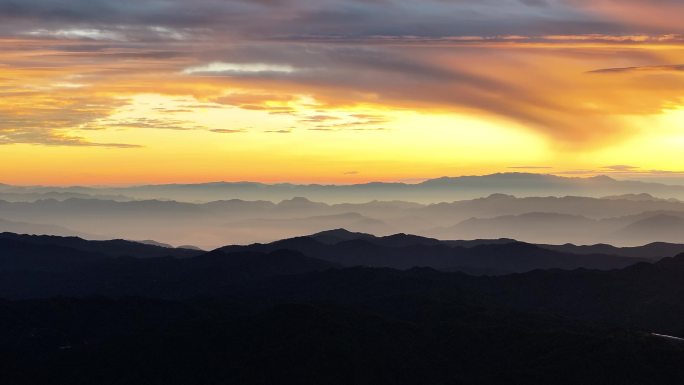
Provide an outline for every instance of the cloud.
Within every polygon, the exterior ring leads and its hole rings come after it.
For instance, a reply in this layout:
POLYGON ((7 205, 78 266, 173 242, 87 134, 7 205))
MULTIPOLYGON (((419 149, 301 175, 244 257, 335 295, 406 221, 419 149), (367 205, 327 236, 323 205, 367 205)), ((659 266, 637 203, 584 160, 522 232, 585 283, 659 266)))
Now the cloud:
POLYGON ((88 141, 78 136, 68 135, 56 132, 46 132, 31 130, 12 130, 0 129, 0 145, 20 144, 26 144, 52 146, 66 146, 89 147, 117 148, 124 149, 141 148, 141 145, 126 143, 105 143, 88 141))
POLYGON ((627 171, 631 172, 639 169, 640 168, 636 166, 624 165, 613 165, 609 166, 604 166, 604 169, 620 172, 627 171))
POLYGON ((209 131, 216 133, 225 134, 244 133, 248 131, 244 129, 210 129, 209 131))
POLYGON ((232 63, 214 62, 205 65, 190 67, 182 71, 184 74, 215 75, 247 74, 252 73, 258 74, 261 73, 291 73, 298 70, 293 67, 288 65, 259 63, 232 63))
MULTIPOLYGON (((206 102, 207 109, 227 105, 249 110, 291 115, 322 130, 352 129, 387 123, 386 117, 350 117, 340 120, 324 120, 328 110, 343 110, 360 106, 469 114, 498 120, 503 124, 525 128, 548 138, 552 144, 566 148, 587 148, 604 145, 631 133, 635 128, 626 126, 619 116, 623 114, 657 114, 666 106, 675 104, 682 95, 684 79, 636 79, 630 82, 587 74, 591 68, 619 68, 609 66, 614 61, 640 63, 657 60, 660 49, 650 49, 650 41, 640 48, 621 48, 622 42, 604 41, 611 49, 573 46, 572 39, 551 41, 537 47, 540 41, 501 46, 496 42, 474 47, 460 42, 426 48, 421 45, 386 43, 335 43, 259 42, 226 46, 175 43, 171 46, 98 41, 71 42, 29 39, 15 41, 1 56, 16 78, 13 90, 36 100, 25 105, 44 103, 55 90, 45 84, 62 84, 71 76, 81 76, 76 81, 84 86, 79 92, 83 97, 97 89, 111 106, 69 127, 74 127, 106 116, 118 103, 118 97, 153 92, 174 95, 190 95, 206 102), (203 63, 234 63, 232 75, 206 78, 181 73, 186 68, 202 68, 203 63), (278 67, 307 69, 303 71, 259 71, 278 67), (20 88, 34 83, 45 89, 28 92, 20 88), (298 109, 314 109, 323 113, 299 113, 298 109), (47 62, 53 68, 49 72, 43 69, 47 62), (555 49, 558 43, 563 51, 555 49)), ((193 128, 189 122, 150 122, 125 122, 132 128, 155 128, 184 129, 193 128)), ((35 113, 36 120, 50 120, 39 113, 35 113)))
POLYGON ((591 27, 593 32, 604 32, 616 29, 616 22, 602 13, 586 12, 586 1, 507 0, 455 1, 424 0, 411 3, 395 0, 370 1, 356 0, 287 0, 265 1, 227 0, 197 0, 190 3, 183 0, 141 0, 134 2, 115 2, 107 0, 75 0, 69 1, 47 0, 1 0, 0 8, 0 31, 20 31, 26 27, 39 25, 48 30, 91 30, 114 31, 122 29, 128 35, 127 39, 162 38, 181 40, 193 37, 220 34, 224 37, 242 37, 275 38, 312 35, 365 36, 381 35, 404 36, 416 35, 433 36, 500 35, 505 34, 540 35, 546 33, 576 33, 591 27))
POLYGON ((566 4, 581 9, 586 12, 590 12, 598 17, 625 25, 633 30, 648 30, 651 32, 658 31, 670 33, 676 32, 679 33, 684 32, 684 26, 681 22, 681 15, 684 14, 684 4, 679 0, 565 0, 566 4))
POLYGON ((684 64, 677 65, 667 65, 651 66, 629 67, 608 68, 590 71, 589 73, 605 74, 616 73, 644 72, 684 72, 684 64))
POLYGON ((318 123, 332 121, 340 120, 341 118, 337 116, 325 115, 324 115, 318 114, 320 115, 306 116, 299 119, 299 122, 304 123, 318 123))
POLYGON ((546 0, 520 0, 520 2, 526 5, 534 7, 545 7, 550 5, 550 3, 546 0))
POLYGON ((80 127, 80 129, 91 129, 98 130, 107 128, 148 129, 175 130, 181 131, 190 130, 203 130, 207 127, 195 124, 191 121, 175 119, 161 118, 137 118, 124 120, 110 119, 105 119, 94 121, 84 126, 80 127))
POLYGON ((531 36, 573 34, 620 34, 638 32, 682 31, 680 16, 684 8, 680 0, 511 0, 450 1, 438 0, 422 0, 410 3, 397 0, 366 1, 362 0, 196 0, 192 2, 181 0, 140 0, 135 2, 102 0, 0 0, 0 33, 25 33, 36 30, 36 26, 58 38, 57 32, 63 31, 63 37, 110 38, 115 35, 117 40, 136 41, 157 39, 180 41, 220 37, 223 42, 245 39, 276 39, 313 36, 361 37, 380 36, 490 36, 511 35, 531 36))
POLYGON ((607 78, 598 79, 588 75, 587 71, 618 60, 638 63, 656 58, 660 51, 656 41, 637 48, 606 40, 600 48, 566 41, 548 42, 541 46, 509 45, 503 47, 496 44, 476 47, 448 45, 444 48, 385 44, 378 45, 317 43, 306 45, 270 42, 228 49, 220 54, 240 61, 253 62, 258 56, 262 62, 286 63, 294 67, 306 67, 307 71, 264 76, 233 76, 227 79, 212 79, 228 88, 255 88, 263 91, 259 94, 246 93, 233 95, 222 101, 242 108, 294 114, 291 105, 302 95, 309 95, 324 109, 343 109, 360 105, 373 105, 378 107, 469 114, 498 119, 501 124, 526 128, 545 136, 554 145, 570 150, 603 146, 637 132, 639 128, 626 124, 623 115, 641 115, 658 114, 666 107, 675 104, 682 95, 681 81, 669 79, 637 79, 631 82, 607 78), (635 93, 641 93, 641 98, 634 98, 635 93), (559 43, 563 52, 554 47, 559 43))
POLYGON ((273 113, 293 113, 292 104, 297 102, 300 98, 299 96, 286 93, 269 92, 258 89, 250 92, 233 92, 211 98, 211 102, 222 105, 228 105, 248 110, 267 111, 273 113))
MULTIPOLYGON (((60 131, 95 127, 131 95, 150 93, 191 96, 206 103, 204 108, 219 108, 223 105, 281 115, 291 115, 309 130, 382 130, 388 118, 336 117, 328 111, 360 108, 465 114, 539 134, 558 148, 583 150, 613 144, 641 129, 625 123, 624 115, 654 115, 682 101, 684 85, 679 64, 655 65, 651 63, 680 63, 682 58, 665 47, 684 45, 680 19, 681 1, 616 0, 519 0, 447 1, 425 0, 409 3, 392 0, 323 0, 315 2, 303 0, 198 0, 191 3, 179 0, 141 0, 137 2, 32 0, 0 0, 0 63, 4 63, 0 83, 0 129, 7 140, 55 141, 60 131), (641 76, 626 81, 617 76, 592 76, 588 74, 626 73, 664 75, 659 77, 641 76), (59 84, 80 84, 80 90, 55 91, 59 84), (99 100, 99 106, 86 106, 89 100, 99 100), (306 105, 304 99, 314 100, 316 105, 306 105), (303 109, 323 111, 302 113, 303 109)), ((143 120, 118 122, 130 128, 202 129, 187 121, 161 121, 143 120)))
POLYGON ((71 132, 82 128, 91 122, 107 116, 124 102, 112 98, 90 95, 79 89, 68 89, 58 93, 10 87, 0 91, 0 144, 14 144, 14 143, 73 146, 93 146, 127 148, 140 147, 136 145, 120 143, 99 143, 89 142, 71 132))
POLYGON ((390 122, 391 121, 387 117, 375 114, 352 113, 345 116, 317 116, 312 119, 301 119, 300 122, 307 123, 319 123, 314 127, 309 130, 328 131, 338 131, 342 130, 363 131, 381 131, 385 128, 376 126, 390 122))
POLYGON ((95 29, 90 28, 88 29, 71 29, 49 30, 41 29, 28 32, 27 34, 32 36, 64 38, 69 39, 81 39, 104 40, 110 40, 114 41, 119 40, 125 40, 124 36, 120 33, 114 31, 95 29))
POLYGON ((289 134, 293 132, 291 129, 282 129, 278 130, 266 130, 262 132, 269 133, 285 134, 289 134))

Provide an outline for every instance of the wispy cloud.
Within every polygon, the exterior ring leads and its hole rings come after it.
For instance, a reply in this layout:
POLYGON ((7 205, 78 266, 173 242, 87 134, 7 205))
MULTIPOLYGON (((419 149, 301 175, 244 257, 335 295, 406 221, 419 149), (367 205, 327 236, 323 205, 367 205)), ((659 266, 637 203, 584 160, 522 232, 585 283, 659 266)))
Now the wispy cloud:
POLYGON ((278 130, 266 130, 262 132, 268 133, 285 134, 289 134, 293 132, 293 130, 289 129, 282 129, 278 130))
POLYGON ((644 72, 684 72, 684 64, 680 64, 678 65, 660 65, 650 66, 628 67, 609 68, 601 69, 590 71, 590 73, 604 74, 617 73, 644 72))
POLYGON ((244 133, 248 131, 245 129, 212 129, 209 131, 216 133, 225 134, 229 134, 244 133))
POLYGON ((187 68, 182 71, 185 74, 214 75, 248 74, 252 73, 256 74, 263 73, 291 73, 298 70, 293 67, 288 65, 278 64, 256 63, 234 63, 214 62, 204 65, 196 66, 187 68))
POLYGON ((108 128, 158 129, 165 130, 177 130, 181 131, 190 130, 203 130, 208 128, 197 124, 191 121, 165 118, 136 118, 126 120, 106 119, 95 121, 80 127, 80 129, 89 129, 98 130, 108 128))
POLYGON ((606 166, 603 168, 611 171, 622 172, 630 172, 638 170, 639 168, 638 166, 622 165, 609 165, 611 166, 606 166))

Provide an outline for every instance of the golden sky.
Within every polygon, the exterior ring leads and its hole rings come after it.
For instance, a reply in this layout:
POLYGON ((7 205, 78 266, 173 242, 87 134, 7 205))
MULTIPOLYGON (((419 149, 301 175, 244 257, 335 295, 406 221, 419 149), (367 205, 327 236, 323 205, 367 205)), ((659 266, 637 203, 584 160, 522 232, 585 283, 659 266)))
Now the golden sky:
POLYGON ((289 0, 201 0, 191 3, 178 0, 104 1, 0 0, 0 182, 18 184, 116 184, 217 181, 316 182, 410 181, 433 177, 516 171, 579 175, 607 174, 635 178, 680 176, 684 163, 684 27, 677 16, 684 14, 682 1, 545 0, 419 1, 289 0))

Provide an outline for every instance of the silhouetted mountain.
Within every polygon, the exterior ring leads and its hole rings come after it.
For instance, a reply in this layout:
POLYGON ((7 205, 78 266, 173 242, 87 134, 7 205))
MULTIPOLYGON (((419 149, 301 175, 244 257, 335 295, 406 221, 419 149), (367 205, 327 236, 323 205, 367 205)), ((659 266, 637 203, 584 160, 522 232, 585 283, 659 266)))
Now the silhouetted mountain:
MULTIPOLYGON (((496 245, 517 243, 518 241, 510 238, 465 240, 438 240, 410 235, 398 234, 393 236, 379 237, 364 233, 355 233, 342 229, 336 229, 309 235, 308 238, 312 238, 326 244, 335 244, 344 241, 360 239, 387 246, 401 246, 421 244, 434 244, 439 243, 449 246, 456 246, 466 248, 485 245, 496 245), (403 244, 391 244, 390 240, 399 238, 408 240, 403 244)), ((633 247, 618 247, 607 244, 583 245, 576 245, 568 243, 560 245, 535 244, 539 247, 571 254, 586 255, 609 255, 656 261, 668 257, 673 257, 684 253, 684 244, 660 242, 654 242, 645 245, 633 247)))
POLYGON ((449 242, 444 242, 434 239, 403 234, 384 237, 375 237, 364 234, 352 233, 341 230, 316 234, 308 237, 300 237, 282 240, 267 244, 255 244, 247 246, 228 246, 218 249, 227 252, 271 252, 277 250, 294 250, 308 256, 346 266, 368 266, 406 269, 418 266, 430 267, 442 270, 458 270, 478 274, 498 274, 529 271, 535 269, 556 268, 571 269, 580 268, 611 269, 624 267, 640 261, 636 259, 609 255, 575 255, 541 248, 534 245, 515 242, 507 243, 495 242, 472 245, 465 247, 449 242))
POLYGON ((352 240, 363 239, 369 240, 378 238, 373 235, 364 233, 355 232, 351 232, 345 229, 337 229, 333 230, 329 230, 320 232, 311 235, 308 237, 325 244, 329 244, 333 245, 344 241, 348 241, 352 240))
POLYGON ((192 245, 180 245, 182 246, 178 246, 178 249, 197 250, 195 251, 204 251, 204 250, 196 246, 192 245))
POLYGON ((152 240, 140 240, 134 242, 150 245, 157 246, 165 248, 174 248, 172 245, 152 240))
POLYGON ((40 242, 27 242, 21 239, 22 236, 16 236, 12 234, 3 233, 0 239, 0 272, 10 275, 24 271, 33 272, 56 272, 69 271, 77 267, 93 263, 97 261, 107 258, 107 255, 84 250, 75 249, 57 244, 48 244, 40 242))
POLYGON ((668 257, 673 257, 678 255, 684 253, 684 244, 677 244, 660 242, 656 242, 645 245, 634 247, 617 247, 606 244, 600 244, 585 246, 579 246, 571 244, 557 245, 539 245, 540 247, 576 254, 601 254, 616 255, 635 258, 641 258, 653 260, 657 260, 668 257))
POLYGON ((338 230, 310 236, 287 239, 268 244, 256 244, 248 246, 229 246, 207 253, 197 250, 173 249, 121 240, 107 241, 88 241, 77 238, 0 234, 0 253, 4 255, 0 272, 6 280, 0 286, 0 296, 17 297, 102 294, 113 295, 148 295, 152 293, 165 298, 223 290, 224 286, 269 276, 301 273, 339 266, 366 266, 405 269, 421 266, 447 271, 462 271, 474 274, 496 275, 550 268, 571 269, 581 268, 614 269, 637 263, 640 259, 600 254, 582 255, 559 252, 524 243, 501 243, 481 244, 468 247, 454 246, 448 242, 402 234, 385 237, 377 237, 338 230), (324 243, 316 239, 321 237, 329 243, 324 243), (339 239, 334 244, 331 235, 339 239))
MULTIPOLYGON (((339 229, 267 244, 232 246, 186 258, 162 257, 115 257, 123 248, 118 241, 92 242, 79 239, 1 234, 0 239, 0 297, 13 300, 0 300, 0 374, 6 384, 213 384, 224 383, 255 384, 480 384, 680 384, 683 377, 684 343, 650 333, 684 337, 684 254, 654 263, 636 263, 622 269, 605 270, 571 269, 578 265, 600 267, 638 260, 597 254, 581 255, 551 250, 539 246, 502 240, 464 242, 443 241, 403 234, 379 237, 339 229), (417 267, 404 270, 372 267, 342 267, 362 261, 374 266, 409 265, 417 260, 450 266, 456 263, 478 268, 520 271, 536 266, 537 270, 505 276, 477 276, 417 267), (563 267, 569 270, 540 268, 563 267)), ((133 243, 136 248, 175 249, 133 243)))
POLYGON ((618 270, 603 271, 582 269, 572 270, 536 270, 528 273, 491 277, 474 277, 459 273, 447 273, 425 268, 416 268, 404 271, 373 268, 348 268, 273 279, 250 288, 256 296, 278 302, 293 303, 307 301, 339 304, 349 306, 361 305, 376 311, 417 312, 415 308, 403 308, 399 298, 410 302, 412 298, 428 298, 432 301, 449 303, 456 302, 472 306, 495 307, 526 313, 556 315, 585 321, 600 322, 659 333, 674 335, 684 335, 684 254, 674 258, 667 258, 654 264, 642 263, 618 270), (380 305, 391 298, 398 299, 388 309, 380 305))
POLYGON ((308 257, 294 251, 280 250, 268 253, 247 252, 227 253, 216 251, 190 258, 178 259, 169 257, 153 258, 114 257, 51 245, 30 244, 4 239, 0 241, 0 292, 0 298, 37 298, 55 296, 82 296, 103 295, 116 297, 135 296, 145 296, 157 298, 180 298, 229 292, 235 285, 274 276, 297 274, 334 268, 335 264, 308 257))
POLYGON ((684 344, 649 334, 658 333, 679 335, 684 328, 684 256, 612 271, 540 271, 501 277, 477 277, 422 268, 404 271, 372 268, 331 269, 318 262, 287 251, 269 255, 245 253, 228 255, 217 252, 194 258, 173 261, 179 266, 171 268, 154 259, 141 260, 134 268, 127 259, 106 259, 113 263, 102 268, 121 279, 102 282, 103 272, 89 280, 72 282, 82 290, 89 288, 131 293, 131 285, 136 281, 149 298, 182 295, 183 301, 124 298, 115 301, 103 298, 0 301, 0 360, 5 384, 124 384, 133 383, 160 384, 214 383, 267 384, 413 384, 417 383, 524 384, 678 384, 683 377, 684 344), (251 273, 281 262, 261 279, 254 279, 251 273), (298 273, 292 266, 304 261, 307 267, 298 273))
MULTIPOLYGON (((501 238, 497 239, 485 239, 463 240, 453 240, 441 241, 448 245, 469 248, 482 245, 499 244, 508 244, 517 242, 516 240, 508 238, 501 238)), ((600 253, 588 253, 591 254, 602 254, 600 253)))
POLYGON ((23 242, 29 244, 50 245, 66 247, 72 249, 102 254, 111 257, 125 256, 141 258, 164 257, 172 257, 185 258, 200 255, 202 251, 178 248, 171 248, 154 244, 145 243, 122 240, 114 240, 100 241, 86 240, 76 237, 66 237, 39 235, 22 235, 11 233, 0 233, 0 239, 9 239, 23 242))
POLYGON ((254 311, 230 302, 173 302, 133 299, 114 301, 103 299, 0 302, 4 314, 0 336, 4 342, 0 347, 0 356, 3 360, 3 382, 10 384, 104 384, 119 385, 135 383, 174 385, 234 383, 238 384, 363 385, 468 384, 486 385, 520 383, 535 385, 604 384, 638 385, 649 384, 676 385, 684 373, 680 363, 684 356, 682 346, 641 333, 550 317, 468 306, 460 301, 432 301, 426 298, 384 298, 374 312, 359 306, 307 304, 287 304, 254 311), (391 308, 399 309, 401 299, 412 314, 400 315, 391 308))

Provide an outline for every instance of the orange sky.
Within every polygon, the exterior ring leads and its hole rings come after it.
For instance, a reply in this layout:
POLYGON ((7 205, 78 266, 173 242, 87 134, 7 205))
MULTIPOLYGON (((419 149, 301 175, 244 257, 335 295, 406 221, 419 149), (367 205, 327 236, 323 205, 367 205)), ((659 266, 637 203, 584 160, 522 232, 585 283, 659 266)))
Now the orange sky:
POLYGON ((211 8, 200 1, 197 20, 170 17, 174 9, 122 7, 106 12, 95 6, 59 12, 44 3, 30 0, 23 9, 0 3, 0 97, 0 182, 20 184, 117 184, 238 180, 348 183, 376 180, 410 180, 448 175, 480 174, 513 170, 575 175, 606 173, 632 177, 679 176, 684 164, 684 32, 673 14, 684 11, 678 2, 666 2, 657 7, 645 1, 576 1, 520 2, 508 0, 494 14, 485 12, 490 2, 457 5, 488 16, 462 22, 469 30, 449 30, 460 15, 440 2, 425 1, 427 12, 403 6, 388 9, 393 18, 381 18, 376 8, 351 1, 328 1, 315 5, 299 0, 252 9, 236 0, 233 8, 211 8), (223 24, 237 15, 266 20, 265 32, 256 32, 245 22, 225 31, 223 24), (351 15, 325 20, 323 11, 343 9, 351 15), (418 27, 425 19, 434 21, 434 32, 418 27), (358 24, 351 11, 364 15, 367 24, 358 24), (353 26, 359 33, 342 34, 353 26))

